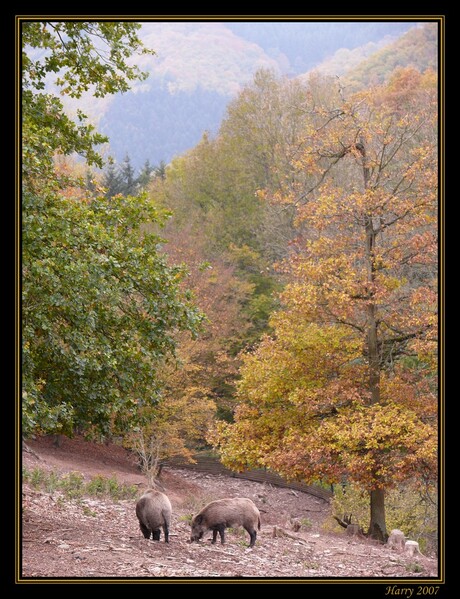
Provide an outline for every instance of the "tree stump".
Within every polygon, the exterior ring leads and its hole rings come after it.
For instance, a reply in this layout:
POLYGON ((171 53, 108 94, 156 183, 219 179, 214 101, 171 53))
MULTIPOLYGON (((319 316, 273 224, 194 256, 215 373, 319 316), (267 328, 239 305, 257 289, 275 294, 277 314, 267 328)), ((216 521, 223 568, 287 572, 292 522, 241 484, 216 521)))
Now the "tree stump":
POLYGON ((410 557, 414 557, 416 555, 422 555, 419 548, 419 543, 415 541, 409 540, 405 542, 405 551, 410 557))

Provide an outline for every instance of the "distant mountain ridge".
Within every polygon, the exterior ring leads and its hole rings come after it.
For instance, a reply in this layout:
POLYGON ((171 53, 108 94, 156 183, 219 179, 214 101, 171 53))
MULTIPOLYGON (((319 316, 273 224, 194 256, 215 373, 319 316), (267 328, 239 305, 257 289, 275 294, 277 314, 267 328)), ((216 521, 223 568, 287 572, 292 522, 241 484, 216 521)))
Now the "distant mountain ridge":
POLYGON ((319 68, 338 55, 349 59, 342 62, 341 70, 348 72, 350 66, 358 68, 356 64, 358 55, 370 61, 375 53, 392 47, 390 36, 396 40, 407 31, 419 31, 412 22, 372 22, 368 23, 330 22, 221 22, 157 22, 143 24, 141 36, 147 46, 155 50, 156 55, 135 58, 141 67, 150 72, 150 77, 144 83, 135 85, 132 91, 114 97, 104 103, 88 103, 88 114, 93 117, 100 130, 110 137, 110 152, 119 163, 128 153, 137 169, 148 159, 152 165, 168 161, 197 144, 205 129, 212 134, 217 131, 228 103, 260 68, 269 68, 279 75, 292 77, 300 75, 315 66, 319 68))
POLYGON ((345 76, 347 84, 353 89, 359 89, 373 84, 385 82, 395 68, 411 66, 422 72, 428 69, 438 70, 438 40, 437 23, 427 23, 422 26, 410 30, 403 36, 368 57, 355 67, 348 71, 345 76))

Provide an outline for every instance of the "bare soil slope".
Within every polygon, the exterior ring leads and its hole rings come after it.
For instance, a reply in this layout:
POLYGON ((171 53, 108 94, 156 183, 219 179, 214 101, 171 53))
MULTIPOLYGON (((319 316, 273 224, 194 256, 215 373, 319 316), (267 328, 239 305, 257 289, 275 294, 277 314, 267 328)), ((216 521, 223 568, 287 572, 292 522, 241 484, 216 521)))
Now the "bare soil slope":
MULTIPOLYGON (((114 501, 109 498, 91 498, 67 499, 59 491, 49 494, 25 484, 23 490, 23 537, 22 572, 24 577, 67 578, 92 577, 150 578, 159 577, 202 577, 206 578, 261 577, 265 578, 398 577, 437 577, 437 560, 421 556, 412 558, 371 541, 342 534, 325 533, 321 525, 329 517, 330 507, 326 502, 307 494, 220 475, 210 475, 188 470, 168 469, 162 473, 161 482, 172 502, 173 512, 170 543, 148 541, 143 538, 138 526, 133 500, 114 501), (190 529, 187 519, 208 501, 219 498, 242 496, 251 498, 261 510, 262 526, 254 549, 247 549, 249 538, 245 531, 229 531, 225 546, 210 544, 210 532, 202 543, 189 543, 190 529), (297 518, 305 523, 296 534, 290 528, 290 518, 297 518), (274 526, 287 532, 289 536, 273 536, 274 526)), ((22 465, 29 470, 37 468, 64 473, 75 471, 82 473, 88 480, 95 475, 114 476, 121 482, 138 486, 140 495, 145 487, 145 480, 126 451, 115 445, 99 445, 79 439, 65 439, 61 448, 54 447, 50 439, 44 438, 28 443, 40 459, 25 451, 22 465)))

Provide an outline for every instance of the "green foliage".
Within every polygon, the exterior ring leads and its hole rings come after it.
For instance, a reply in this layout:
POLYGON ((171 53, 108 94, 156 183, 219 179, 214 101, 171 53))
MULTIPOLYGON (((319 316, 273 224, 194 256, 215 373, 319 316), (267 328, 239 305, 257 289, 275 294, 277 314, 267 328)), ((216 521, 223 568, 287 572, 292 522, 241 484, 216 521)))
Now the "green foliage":
POLYGON ((23 21, 22 26, 22 37, 23 47, 22 66, 25 87, 41 90, 45 88, 45 80, 49 73, 58 74, 55 82, 61 89, 63 94, 78 98, 84 92, 91 88, 95 97, 103 97, 108 94, 129 90, 129 82, 138 79, 144 79, 148 76, 139 70, 137 66, 129 64, 128 59, 134 53, 145 54, 153 52, 144 48, 136 33, 142 26, 138 23, 117 21, 113 22, 56 21, 52 22, 41 21, 23 21), (39 54, 41 58, 35 59, 31 50, 45 50, 39 54))
POLYGON ((174 333, 180 329, 195 330, 202 318, 178 286, 185 272, 182 268, 168 267, 159 247, 160 237, 141 232, 144 222, 161 224, 166 217, 144 197, 103 199, 76 201, 50 193, 39 196, 26 192, 23 198, 23 425, 26 436, 34 429, 45 432, 71 432, 75 426, 92 425, 105 432, 113 420, 136 412, 137 405, 157 400, 159 391, 155 374, 160 362, 175 349, 174 333))
POLYGON ((35 488, 39 488, 43 483, 46 479, 46 472, 43 470, 39 468, 34 468, 32 472, 26 474, 26 476, 30 481, 31 485, 35 488))
POLYGON ((67 474, 62 476, 60 483, 60 488, 63 492, 66 497, 70 499, 79 498, 84 494, 85 481, 83 475, 78 472, 71 472, 67 474))
MULTIPOLYGON (((80 472, 72 472, 62 475, 54 471, 47 472, 46 470, 37 467, 30 471, 27 468, 23 468, 23 482, 29 483, 35 488, 44 490, 50 494, 57 490, 62 492, 67 499, 78 499, 85 495, 100 497, 109 497, 114 500, 127 499, 134 499, 138 494, 138 488, 134 485, 129 485, 124 483, 120 483, 114 476, 109 478, 99 475, 94 476, 90 481, 86 482, 83 476, 80 472)), ((97 515, 89 510, 85 515, 97 515)))
POLYGON ((423 572, 423 567, 417 562, 410 562, 412 563, 406 565, 406 570, 411 573, 419 573, 423 572))
MULTIPOLYGON (((164 178, 166 165, 162 162, 157 167, 151 166, 148 159, 136 177, 136 171, 132 165, 129 155, 126 155, 122 163, 117 165, 111 162, 103 173, 101 184, 105 191, 105 197, 110 198, 118 194, 126 196, 135 194, 146 190, 151 180, 157 177, 164 178)), ((86 187, 89 191, 93 191, 94 187, 90 180, 86 187)))
POLYGON ((124 186, 121 174, 113 164, 110 164, 105 171, 101 183, 102 187, 106 190, 104 196, 110 198, 118 194, 122 194, 122 191, 124 186))
POLYGON ((185 522, 186 523, 191 526, 191 524, 193 517, 194 514, 192 513, 187 513, 189 514, 185 514, 179 517, 179 521, 185 522))
POLYGON ((45 481, 44 487, 47 492, 49 493, 53 493, 60 485, 60 479, 59 475, 55 471, 51 471, 48 475, 45 481))
POLYGON ((85 494, 100 497, 108 496, 115 500, 122 499, 128 499, 133 498, 137 495, 138 491, 137 487, 133 485, 127 485, 123 483, 119 483, 115 476, 108 478, 101 475, 95 475, 85 487, 85 494))
POLYGON ((308 518, 302 518, 300 521, 301 524, 304 529, 309 530, 313 527, 313 522, 308 518))
POLYGON ((95 151, 95 146, 107 141, 106 137, 94 131, 94 126, 88 123, 84 114, 78 109, 76 123, 64 113, 62 102, 58 96, 44 92, 46 83, 55 75, 54 83, 62 95, 80 98, 82 93, 91 89, 94 96, 99 97, 129 90, 130 81, 144 79, 148 75, 129 63, 128 58, 133 54, 153 53, 143 46, 136 33, 140 25, 132 22, 36 21, 23 21, 22 25, 22 107, 23 165, 24 183, 28 188, 39 189, 48 186, 56 187, 53 175, 53 157, 55 153, 67 155, 75 152, 86 158, 88 164, 102 165, 102 157, 95 151))

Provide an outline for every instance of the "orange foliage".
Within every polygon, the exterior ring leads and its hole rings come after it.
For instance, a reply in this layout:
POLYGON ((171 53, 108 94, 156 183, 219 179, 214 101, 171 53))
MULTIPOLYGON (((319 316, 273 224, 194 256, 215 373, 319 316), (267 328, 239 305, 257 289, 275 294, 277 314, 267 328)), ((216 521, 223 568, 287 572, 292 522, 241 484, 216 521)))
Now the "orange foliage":
MULTIPOLYGON (((245 355, 239 392, 240 402, 233 425, 219 425, 211 436, 226 465, 239 469, 256 465, 270 467, 292 478, 337 481, 346 475, 368 490, 388 487, 417 473, 435 476, 437 448, 436 421, 437 279, 437 187, 436 90, 431 72, 423 76, 409 68, 395 72, 388 85, 355 94, 333 110, 316 106, 309 115, 308 132, 294 166, 308 174, 307 182, 279 200, 296 206, 299 234, 293 255, 281 266, 290 281, 281 297, 285 308, 273 319, 273 338, 265 338, 253 354, 245 355)), ((278 202, 264 192, 260 196, 278 202)))

